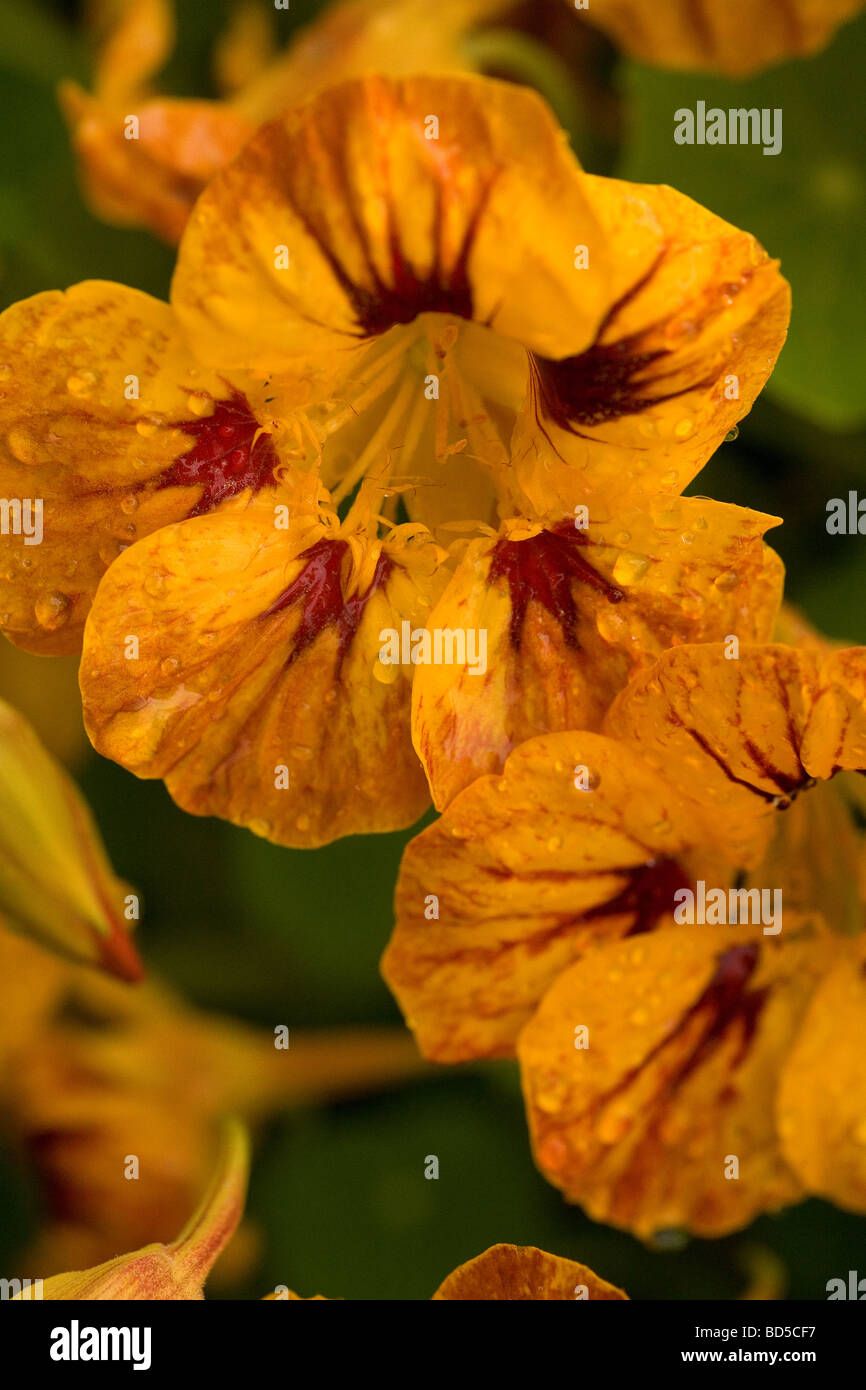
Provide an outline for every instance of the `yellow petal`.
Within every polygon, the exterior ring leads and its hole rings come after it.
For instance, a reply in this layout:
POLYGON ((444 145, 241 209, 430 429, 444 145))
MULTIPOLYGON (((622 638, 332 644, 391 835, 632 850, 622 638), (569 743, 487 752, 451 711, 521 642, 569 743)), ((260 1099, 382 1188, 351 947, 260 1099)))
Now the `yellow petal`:
POLYGON ((298 359, 344 358, 355 344, 430 311, 468 317, 543 354, 559 356, 585 348, 627 274, 642 274, 659 246, 656 228, 624 212, 623 263, 613 261, 588 188, 544 103, 530 90, 478 78, 453 76, 390 81, 372 77, 339 85, 260 129, 237 159, 213 181, 194 210, 180 249, 171 298, 203 360, 288 371, 298 359), (591 241, 595 256, 590 270, 574 269, 574 241, 591 241), (288 266, 279 269, 278 245, 288 249, 288 266), (430 138, 430 119, 438 120, 438 138, 430 138))
POLYGON ((781 595, 781 565, 760 539, 771 518, 704 499, 668 497, 651 503, 647 510, 591 510, 589 526, 579 530, 568 519, 543 530, 528 526, 516 540, 508 523, 497 540, 472 542, 427 624, 432 631, 472 633, 476 654, 484 643, 484 662, 419 666, 413 689, 413 736, 439 809, 479 775, 499 770, 511 749, 524 740, 547 732, 598 728, 609 704, 628 681, 672 645, 721 639, 734 632, 744 641, 768 637, 781 595))
POLYGON ((604 252, 631 273, 617 298, 611 297, 591 342, 575 356, 561 352, 535 357, 531 392, 514 440, 516 480, 538 515, 571 511, 575 502, 592 501, 600 492, 617 505, 661 492, 680 494, 754 402, 770 374, 785 340, 790 312, 790 289, 757 240, 673 189, 583 175, 584 188, 604 231, 604 252), (649 267, 633 265, 636 221, 655 228, 659 250, 649 267))
POLYGON ((866 963, 861 935, 856 944, 837 950, 841 957, 817 991, 784 1067, 778 1096, 777 1119, 786 1160, 810 1192, 851 1211, 866 1212, 866 1090, 860 1045, 866 1026, 866 963))
POLYGON ((405 852, 396 893, 397 924, 383 962, 383 971, 425 1056, 440 1062, 512 1054, 518 1030, 531 1016, 547 988, 572 961, 602 941, 652 929, 674 910, 674 890, 687 882, 675 858, 700 835, 700 808, 688 806, 636 749, 592 734, 561 733, 530 740, 511 753, 502 776, 481 777, 456 798, 441 818, 412 841, 405 852))
POLYGON ((535 1158, 544 1174, 593 1217, 648 1238, 661 1231, 683 1228, 702 1235, 720 1235, 803 1195, 800 1182, 781 1154, 775 1123, 775 1099, 779 1075, 802 1025, 825 960, 813 942, 762 938, 759 929, 698 927, 660 930, 633 942, 618 942, 595 950, 560 976, 521 1035, 519 1053, 535 1158), (587 1029, 585 1047, 576 1046, 575 1027, 587 1029))
POLYGON ((738 78, 784 60, 814 53, 827 43, 838 26, 862 9, 864 0, 765 0, 757 13, 751 0, 724 0, 723 4, 702 5, 698 11, 692 0, 665 0, 665 4, 649 10, 642 0, 593 0, 583 17, 609 35, 624 51, 645 62, 666 67, 719 72, 738 78))
POLYGON ((162 777, 177 803, 193 813, 220 815, 277 842, 299 847, 319 845, 344 834, 394 829, 413 823, 427 806, 428 789, 409 737, 410 674, 398 666, 380 666, 381 633, 417 617, 434 578, 438 549, 422 537, 406 549, 328 531, 315 517, 293 514, 287 531, 276 527, 282 494, 262 494, 252 502, 225 503, 217 513, 165 528, 129 550, 104 578, 87 628, 81 682, 86 727, 96 748, 142 777, 162 777), (138 659, 126 659, 130 634, 139 638, 138 659))
POLYGON ((489 1301, 624 1300, 628 1295, 595 1274, 591 1269, 574 1261, 550 1254, 535 1247, 500 1244, 458 1267, 442 1284, 433 1296, 434 1300, 489 1301))
MULTIPOLYGON (((1 542, 5 560, 0 577, 0 620, 8 636, 20 646, 43 655, 77 651, 94 590, 108 565, 128 546, 163 525, 207 506, 231 455, 227 442, 221 444, 222 459, 211 465, 221 422, 240 420, 243 449, 248 449, 258 422, 250 415, 239 416, 233 407, 234 387, 195 364, 183 344, 169 306, 125 286, 92 280, 64 292, 46 292, 12 306, 0 318, 0 492, 21 504, 1 542), (204 487, 200 474, 205 465, 218 476, 204 487)), ((269 455, 269 440, 259 439, 250 456, 259 461, 269 455)))

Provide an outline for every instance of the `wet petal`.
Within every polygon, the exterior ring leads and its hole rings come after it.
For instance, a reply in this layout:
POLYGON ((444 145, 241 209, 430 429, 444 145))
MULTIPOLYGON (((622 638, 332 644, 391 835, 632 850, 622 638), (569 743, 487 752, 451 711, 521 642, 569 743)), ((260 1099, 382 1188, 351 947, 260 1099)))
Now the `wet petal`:
POLYGON ((434 1300, 495 1301, 599 1300, 625 1300, 627 1294, 600 1278, 588 1267, 571 1260, 550 1254, 535 1247, 500 1244, 458 1267, 442 1284, 433 1296, 434 1300))
POLYGON ((602 493, 619 504, 661 491, 680 494, 732 429, 748 412, 772 370, 785 339, 790 311, 790 289, 757 241, 672 188, 640 185, 586 175, 583 180, 594 211, 604 226, 608 254, 623 263, 633 234, 630 219, 638 218, 658 229, 659 251, 649 267, 633 275, 618 299, 611 299, 590 344, 577 355, 534 356, 532 390, 514 441, 517 480, 538 514, 561 513, 602 493))
POLYGON ((170 307, 140 292, 104 282, 85 282, 65 292, 47 292, 16 304, 0 317, 0 492, 21 505, 1 543, 5 562, 0 578, 0 618, 7 635, 20 646, 44 655, 78 651, 85 619, 99 579, 124 548, 171 521, 215 505, 247 485, 258 487, 272 478, 276 460, 268 438, 255 438, 258 423, 241 394, 222 378, 197 366, 183 346, 170 307))
POLYGON ((824 655, 817 649, 798 649, 776 644, 740 648, 737 657, 727 658, 724 645, 709 644, 671 650, 619 695, 607 715, 603 728, 613 737, 637 740, 646 755, 667 766, 674 761, 682 791, 711 808, 719 840, 729 841, 731 857, 743 865, 753 864, 759 847, 772 832, 772 817, 817 778, 829 778, 836 770, 866 768, 866 649, 856 648, 824 655))
POLYGON ((866 1212, 866 1083, 859 1044, 866 1029, 866 963, 862 939, 837 953, 841 956, 817 991, 783 1071, 778 1095, 778 1124, 786 1160, 810 1192, 854 1212, 866 1212))
POLYGON ((431 663, 418 667, 413 690, 413 736, 439 809, 479 775, 499 770, 511 749, 524 740, 547 732, 598 728, 609 705, 628 680, 674 644, 721 639, 735 633, 743 641, 768 637, 781 595, 782 566, 760 540, 771 518, 704 499, 665 498, 651 503, 648 510, 616 512, 579 530, 568 519, 549 528, 505 526, 497 540, 472 543, 427 624, 432 631, 461 634, 476 658, 457 665, 431 663))
POLYGON ((614 943, 592 952, 558 978, 520 1038, 519 1051, 534 1154, 543 1174, 595 1219, 623 1227, 646 1239, 661 1231, 684 1228, 702 1235, 719 1235, 743 1226, 759 1213, 799 1199, 803 1188, 780 1151, 775 1122, 775 1097, 779 1074, 798 1035, 824 962, 811 941, 768 941, 743 928, 664 929, 638 941, 614 943), (588 1029, 584 1048, 574 1045, 577 1026, 588 1029))
POLYGON ((280 843, 301 847, 321 844, 345 834, 398 828, 413 823, 428 804, 426 783, 409 738, 409 676, 398 666, 380 665, 381 633, 418 617, 434 579, 438 550, 421 537, 415 545, 400 550, 327 531, 317 519, 293 514, 288 530, 278 529, 279 493, 250 502, 224 504, 219 513, 166 528, 127 552, 103 580, 87 630, 81 678, 86 727, 97 749, 142 777, 163 777, 177 803, 196 814, 222 816, 280 843), (139 659, 126 660, 128 635, 139 637, 139 659))
POLYGON ((396 894, 397 924, 383 962, 383 971, 425 1055, 439 1062, 511 1054, 518 1031, 533 1012, 548 986, 575 958, 604 940, 651 930, 674 910, 674 892, 687 881, 675 858, 699 833, 699 810, 685 806, 678 793, 634 749, 593 734, 562 733, 531 740, 512 752, 502 776, 480 778, 458 796, 441 818, 412 841, 405 852, 396 894))
POLYGON ((589 347, 597 325, 629 275, 641 276, 659 248, 656 226, 617 208, 624 225, 620 261, 613 260, 588 187, 543 101, 526 89, 478 78, 454 76, 392 80, 373 78, 341 84, 261 129, 236 160, 213 181, 196 207, 180 249, 171 298, 204 360, 286 370, 302 355, 314 361, 348 355, 352 346, 430 311, 473 319, 546 355, 559 356, 589 347), (593 244, 592 268, 576 271, 573 247, 578 240, 593 244), (276 268, 276 227, 289 256, 287 268, 276 268))
POLYGON ((750 0, 725 0, 724 4, 695 6, 694 0, 666 0, 665 5, 650 10, 639 0, 593 0, 584 17, 607 33, 624 51, 645 62, 665 67, 712 71, 740 77, 780 61, 813 53, 827 43, 838 26, 862 9, 863 0, 765 0, 758 16, 750 0))

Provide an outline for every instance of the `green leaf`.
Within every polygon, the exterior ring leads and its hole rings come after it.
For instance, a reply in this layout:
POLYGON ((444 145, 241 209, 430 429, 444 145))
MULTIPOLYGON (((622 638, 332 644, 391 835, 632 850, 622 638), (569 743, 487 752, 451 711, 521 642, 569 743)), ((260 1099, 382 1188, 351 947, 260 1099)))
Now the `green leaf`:
POLYGON ((632 64, 624 64, 625 91, 631 105, 630 130, 616 174, 632 181, 671 184, 738 226, 756 235, 772 256, 779 257, 793 291, 793 316, 789 338, 767 390, 786 406, 832 429, 852 429, 866 421, 866 333, 866 171, 861 154, 866 146, 866 118, 859 76, 866 64, 866 17, 846 27, 828 51, 814 58, 785 64, 743 83, 695 74, 660 72, 632 64), (783 140, 779 155, 764 155, 761 145, 677 145, 674 141, 674 113, 682 107, 695 111, 699 99, 708 107, 781 109, 783 140))

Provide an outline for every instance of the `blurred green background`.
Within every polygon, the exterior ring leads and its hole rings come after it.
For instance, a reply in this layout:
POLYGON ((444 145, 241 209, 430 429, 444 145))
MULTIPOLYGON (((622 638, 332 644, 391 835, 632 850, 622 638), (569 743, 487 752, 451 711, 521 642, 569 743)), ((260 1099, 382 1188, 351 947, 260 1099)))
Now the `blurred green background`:
MULTIPOLYGON (((846 28, 826 53, 740 83, 640 68, 593 40, 591 89, 568 75, 586 69, 587 55, 562 0, 540 0, 531 7, 534 36, 558 56, 545 80, 588 168, 641 181, 671 183, 757 236, 781 261, 795 293, 792 334, 770 386, 731 442, 721 448, 692 490, 785 516, 785 525, 770 536, 788 565, 788 596, 831 636, 866 642, 866 544, 862 538, 826 534, 826 501, 865 484, 866 396, 866 179, 862 159, 866 138, 861 76, 866 56, 866 18, 846 28), (673 143, 673 111, 702 99, 709 105, 783 108, 784 151, 773 159, 754 147, 688 148, 673 143)), ((791 1297, 824 1298, 826 1279, 864 1266, 866 1222, 814 1200, 717 1243, 669 1237, 652 1250, 567 1208, 533 1168, 514 1066, 499 1064, 453 1070, 381 1097, 310 1111, 271 1126, 254 1167, 249 1210, 267 1236, 263 1263, 239 1296, 258 1296, 275 1283, 344 1298, 427 1298, 452 1268, 498 1241, 533 1244, 584 1261, 637 1298, 735 1298, 743 1289, 750 1249, 774 1250, 785 1266, 791 1297), (422 1177, 426 1154, 439 1155, 439 1181, 422 1177)), ((354 838, 315 853, 280 850, 228 825, 189 817, 174 807, 161 784, 143 783, 92 754, 79 775, 119 872, 142 889, 146 916, 139 940, 148 967, 163 972, 194 1001, 273 1027, 275 1019, 295 1028, 400 1021, 377 967, 391 924, 390 898, 405 835, 354 838)), ((89 277, 117 279, 165 298, 174 254, 147 234, 106 228, 81 203, 54 91, 60 77, 88 78, 91 63, 77 5, 56 0, 0 0, 0 304, 89 277)), ((211 95, 210 53, 231 8, 226 0, 179 0, 179 44, 162 78, 165 91, 211 95)), ((38 1193, 0 1158, 0 1268, 39 1218, 38 1193)), ((322 6, 298 0, 274 20, 286 37, 322 6)))

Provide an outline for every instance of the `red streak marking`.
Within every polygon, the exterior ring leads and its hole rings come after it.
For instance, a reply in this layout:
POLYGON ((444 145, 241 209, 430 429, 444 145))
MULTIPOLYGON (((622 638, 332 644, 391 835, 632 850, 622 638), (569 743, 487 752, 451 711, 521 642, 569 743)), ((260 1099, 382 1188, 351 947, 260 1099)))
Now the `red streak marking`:
POLYGON ((277 459, 270 437, 262 434, 252 443, 260 425, 243 394, 235 392, 230 398, 216 402, 213 414, 205 418, 177 423, 176 427, 196 440, 193 447, 176 459, 163 476, 160 488, 172 486, 202 486, 202 496, 188 514, 192 517, 207 513, 223 501, 249 489, 255 494, 272 481, 277 459))
POLYGON ((298 557, 307 562, 298 575, 263 616, 269 617, 298 604, 302 604, 302 617, 294 637, 294 645, 287 664, 291 665, 328 625, 335 625, 338 633, 337 675, 360 624, 365 607, 375 589, 386 582, 393 567, 391 559, 381 552, 370 586, 363 594, 357 592, 348 600, 344 598, 341 579, 342 560, 348 547, 346 540, 322 538, 298 557))
POLYGON ((511 600, 510 638, 513 646, 519 650, 529 601, 541 603, 560 625, 566 645, 574 650, 578 647, 575 631, 577 613, 572 586, 575 581, 585 584, 606 596, 610 603, 619 603, 625 596, 623 591, 609 584, 578 551, 589 543, 584 532, 575 529, 569 520, 522 541, 499 540, 493 550, 489 576, 492 581, 504 576, 509 585, 511 600))

